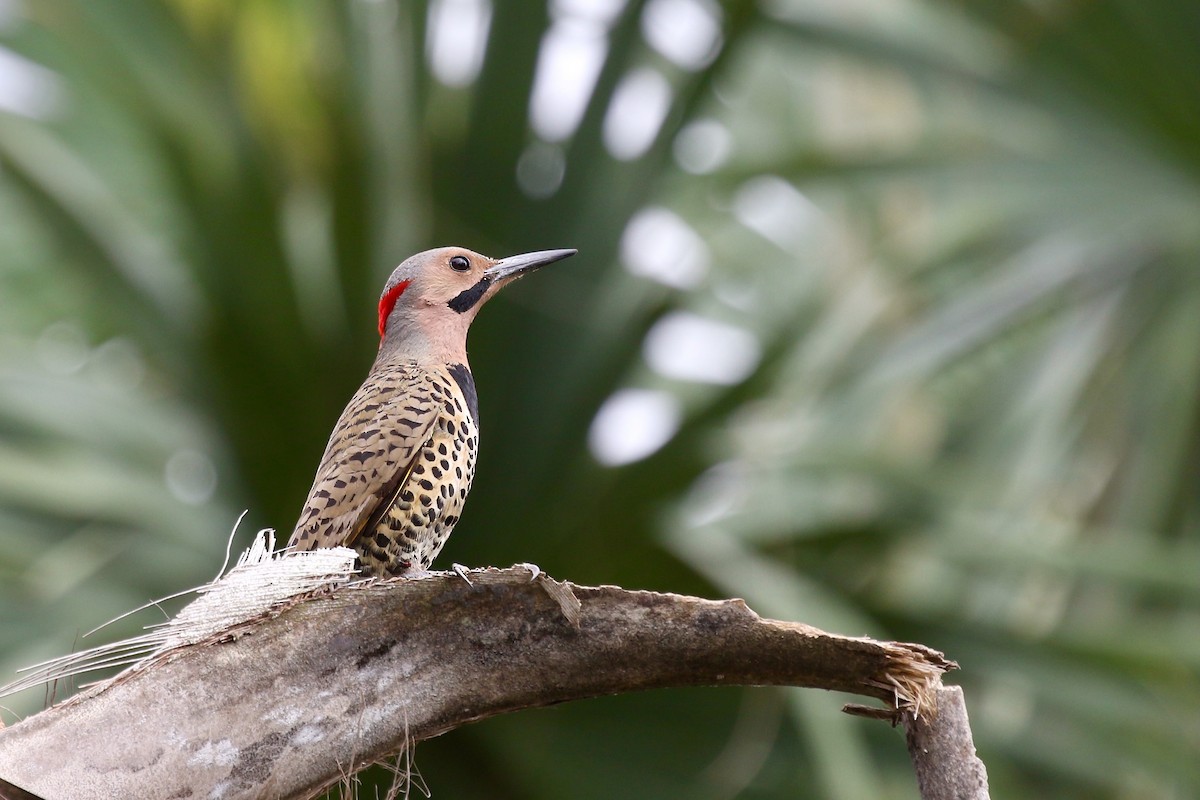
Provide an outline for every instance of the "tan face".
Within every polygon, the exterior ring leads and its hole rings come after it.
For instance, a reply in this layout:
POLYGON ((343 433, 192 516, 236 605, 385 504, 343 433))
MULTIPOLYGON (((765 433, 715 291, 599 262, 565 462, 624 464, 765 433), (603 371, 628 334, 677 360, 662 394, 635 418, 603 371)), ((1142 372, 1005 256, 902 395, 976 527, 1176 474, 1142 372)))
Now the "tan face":
POLYGON ((438 251, 425 264, 422 271, 424 282, 419 301, 426 305, 445 307, 457 313, 474 312, 499 288, 499 284, 487 277, 487 271, 497 262, 493 259, 461 248, 445 248, 446 252, 438 251))
POLYGON ((447 247, 423 252, 408 259, 395 270, 385 286, 379 305, 379 325, 381 338, 387 333, 389 326, 399 321, 398 316, 415 316, 431 322, 438 317, 446 317, 447 324, 454 316, 461 325, 449 324, 450 329, 465 328, 485 302, 505 285, 545 265, 574 254, 575 250, 556 250, 528 253, 497 260, 460 247, 447 247))
MULTIPOLYGON (((417 311, 421 306, 428 309, 443 308, 452 313, 448 303, 483 282, 483 272, 495 262, 486 256, 458 247, 448 247, 424 252, 411 257, 401 264, 392 274, 386 284, 379 303, 379 332, 383 338, 396 307, 417 311)), ((478 291, 485 293, 488 288, 486 282, 478 291)))

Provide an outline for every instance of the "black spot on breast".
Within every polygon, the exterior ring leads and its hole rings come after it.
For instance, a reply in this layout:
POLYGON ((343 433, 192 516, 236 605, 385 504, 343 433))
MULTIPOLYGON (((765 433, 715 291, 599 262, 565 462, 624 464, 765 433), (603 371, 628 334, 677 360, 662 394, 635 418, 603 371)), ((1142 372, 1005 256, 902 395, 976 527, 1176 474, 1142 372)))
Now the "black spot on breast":
POLYGON ((472 419, 478 426, 479 420, 478 399, 476 387, 470 370, 463 364, 454 364, 449 366, 448 370, 458 385, 467 404, 472 419))

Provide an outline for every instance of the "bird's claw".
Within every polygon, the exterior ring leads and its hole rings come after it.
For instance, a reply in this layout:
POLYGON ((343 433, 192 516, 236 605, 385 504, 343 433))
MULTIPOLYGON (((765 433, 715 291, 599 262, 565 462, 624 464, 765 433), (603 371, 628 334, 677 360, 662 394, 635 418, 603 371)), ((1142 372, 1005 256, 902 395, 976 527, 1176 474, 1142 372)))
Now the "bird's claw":
POLYGON ((531 572, 530 582, 535 581, 539 576, 543 574, 542 570, 537 565, 527 562, 520 562, 514 566, 525 568, 531 572))
POLYGON ((465 581, 470 586, 474 586, 468 575, 469 569, 461 564, 452 563, 452 571, 465 581))

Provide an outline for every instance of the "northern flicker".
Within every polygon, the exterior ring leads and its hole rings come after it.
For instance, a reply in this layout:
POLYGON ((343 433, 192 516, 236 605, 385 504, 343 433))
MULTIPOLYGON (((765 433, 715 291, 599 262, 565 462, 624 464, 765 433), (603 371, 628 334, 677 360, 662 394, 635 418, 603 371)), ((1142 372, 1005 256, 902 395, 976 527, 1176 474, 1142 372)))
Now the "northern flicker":
POLYGON ((573 249, 539 251, 496 260, 462 248, 447 247, 416 254, 397 267, 385 284, 378 307, 380 346, 370 372, 336 423, 289 545, 298 551, 345 545, 358 551, 362 573, 383 578, 426 571, 446 541, 461 514, 474 475, 479 436, 477 393, 466 355, 466 332, 479 310, 503 286, 540 267, 575 254, 573 249))

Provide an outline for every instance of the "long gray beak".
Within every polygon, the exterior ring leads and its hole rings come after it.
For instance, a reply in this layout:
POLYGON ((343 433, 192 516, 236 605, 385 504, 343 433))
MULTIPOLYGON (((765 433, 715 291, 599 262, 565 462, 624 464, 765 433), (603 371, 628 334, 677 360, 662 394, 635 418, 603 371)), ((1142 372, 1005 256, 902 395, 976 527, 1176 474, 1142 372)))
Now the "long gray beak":
POLYGON ((577 249, 558 249, 532 252, 508 257, 498 261, 483 273, 483 277, 494 283, 498 283, 517 278, 548 264, 567 258, 577 253, 577 249))

